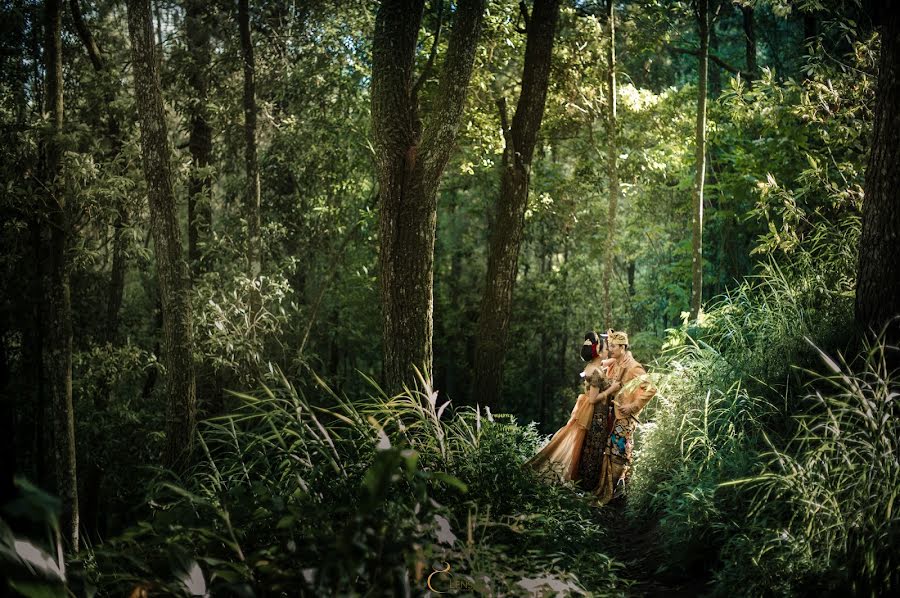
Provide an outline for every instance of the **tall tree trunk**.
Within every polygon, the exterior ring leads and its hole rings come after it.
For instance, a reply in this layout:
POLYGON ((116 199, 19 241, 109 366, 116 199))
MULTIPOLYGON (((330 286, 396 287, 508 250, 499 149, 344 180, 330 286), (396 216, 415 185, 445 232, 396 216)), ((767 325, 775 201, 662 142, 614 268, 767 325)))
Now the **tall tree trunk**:
POLYGON ((258 277, 261 271, 260 240, 260 181, 258 164, 256 139, 257 109, 255 95, 255 66, 249 19, 248 0, 239 0, 239 22, 244 79, 243 86, 243 105, 245 124, 245 157, 247 181, 246 202, 245 206, 248 225, 248 246, 249 276, 254 280, 258 277))
POLYGON ((149 0, 128 0, 128 26, 132 49, 135 91, 141 134, 142 163, 148 190, 151 220, 151 230, 154 240, 157 272, 162 309, 167 383, 166 444, 163 461, 165 465, 178 470, 187 464, 192 446, 196 413, 195 379, 192 352, 191 312, 188 275, 177 217, 171 165, 171 154, 160 87, 149 0))
POLYGON ((50 232, 49 342, 47 360, 53 408, 53 418, 55 469, 58 493, 63 502, 63 531, 72 551, 78 550, 79 529, 74 420, 72 393, 72 323, 68 255, 70 227, 69 207, 64 196, 64 187, 60 182, 61 137, 63 124, 63 87, 60 0, 47 0, 45 7, 45 44, 46 102, 52 128, 45 147, 46 180, 50 195, 48 203, 50 232))
POLYGON ((896 346, 900 340, 900 320, 894 318, 900 314, 900 264, 896 257, 896 250, 900 237, 900 123, 900 13, 890 9, 888 0, 876 3, 875 23, 880 26, 881 50, 871 151, 866 172, 855 308, 856 320, 860 325, 877 333, 889 322, 888 341, 896 346))
MULTIPOLYGON (((127 239, 125 234, 128 218, 125 196, 115 199, 117 215, 114 222, 112 263, 107 298, 104 341, 111 345, 116 342, 119 324, 119 314, 123 298, 126 269, 126 259, 127 239)), ((81 463, 85 481, 82 485, 84 492, 81 502, 81 521, 87 532, 99 540, 102 487, 105 473, 101 465, 103 456, 88 454, 81 463)), ((68 0, 74 26, 96 73, 101 75, 108 74, 108 65, 84 20, 78 0, 68 0)), ((121 127, 114 107, 115 95, 108 83, 104 82, 106 86, 104 101, 107 112, 107 126, 105 132, 110 144, 109 157, 113 161, 122 149, 121 127)), ((112 389, 108 379, 102 378, 94 402, 99 412, 105 410, 109 402, 112 389)))
MULTIPOLYGON (((118 332, 119 316, 123 294, 126 269, 125 257, 127 242, 124 231, 129 221, 124 199, 119 199, 116 206, 117 210, 113 236, 113 254, 110 285, 108 290, 106 323, 104 331, 105 342, 114 343, 118 332)), ((99 74, 105 73, 109 68, 82 16, 79 0, 68 0, 75 28, 95 71, 99 74)), ((112 106, 115 99, 113 92, 104 93, 107 112, 107 134, 110 144, 109 158, 114 159, 122 149, 121 124, 112 106)))
MULTIPOLYGON (((722 89, 721 76, 721 69, 718 64, 714 64, 708 74, 709 80, 709 90, 715 98, 720 94, 722 89)), ((709 24, 709 46, 712 54, 718 56, 719 52, 719 40, 715 24, 716 20, 712 20, 709 24)))
POLYGON ((185 29, 188 53, 191 57, 189 79, 195 98, 190 104, 189 116, 190 126, 188 145, 192 161, 192 167, 188 183, 188 257, 192 278, 205 271, 207 266, 202 262, 199 247, 201 242, 209 238, 212 216, 210 193, 212 182, 208 169, 211 161, 212 147, 212 131, 209 122, 209 105, 210 31, 208 9, 208 2, 201 0, 188 0, 185 4, 185 29))
POLYGON ((702 261, 703 199, 705 175, 706 133, 707 77, 708 66, 709 20, 708 0, 698 0, 696 8, 699 30, 700 46, 698 60, 698 98, 696 128, 696 171, 692 207, 692 284, 690 318, 695 321, 701 309, 702 295, 702 261))
POLYGON ((522 242, 532 157, 543 115, 548 86, 554 34, 559 14, 559 0, 535 0, 531 17, 527 21, 527 36, 521 92, 511 127, 507 126, 505 101, 499 101, 505 143, 502 164, 500 193, 496 207, 496 218, 490 240, 485 288, 481 303, 478 327, 475 370, 475 388, 481 403, 496 408, 500 407, 505 347, 507 337, 513 290, 517 272, 519 252, 522 242))
POLYGON ((746 69, 751 75, 755 75, 757 71, 757 49, 754 18, 754 8, 751 6, 741 6, 743 28, 745 40, 745 57, 746 69))
POLYGON ((609 190, 608 223, 604 252, 603 301, 603 327, 612 327, 612 312, 610 286, 613 275, 613 257, 616 226, 616 215, 620 189, 617 162, 618 157, 617 134, 617 100, 615 38, 615 6, 613 0, 608 0, 608 9, 609 43, 607 54, 608 65, 607 82, 607 120, 608 142, 607 165, 609 190))
POLYGON ((439 81, 434 105, 423 126, 417 96, 419 84, 413 81, 417 37, 424 11, 424 0, 385 0, 377 11, 373 48, 372 87, 372 118, 381 205, 379 226, 380 244, 379 264, 383 327, 383 376, 386 391, 395 392, 414 382, 412 367, 425 368, 423 374, 430 378, 432 365, 433 305, 433 271, 437 186, 454 147, 471 73, 486 0, 460 0, 439 81))

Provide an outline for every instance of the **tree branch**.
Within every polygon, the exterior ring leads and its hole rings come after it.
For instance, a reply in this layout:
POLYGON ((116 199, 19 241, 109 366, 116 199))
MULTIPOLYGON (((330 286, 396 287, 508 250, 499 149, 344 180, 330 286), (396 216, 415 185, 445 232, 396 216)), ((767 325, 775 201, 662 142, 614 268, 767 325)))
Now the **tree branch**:
POLYGON ((426 175, 427 186, 436 185, 453 149, 459 124, 465 105, 465 99, 474 64, 477 42, 480 36, 485 5, 485 0, 460 0, 457 5, 453 26, 450 34, 446 56, 443 62, 436 102, 425 125, 422 137, 422 149, 421 154, 426 175))
POLYGON ((437 24, 431 49, 428 58, 418 79, 413 86, 412 95, 413 98, 417 97, 420 88, 431 72, 435 59, 442 27, 443 5, 443 0, 438 0, 437 15, 437 24))
POLYGON ((530 20, 526 3, 522 0, 520 0, 519 4, 520 14, 522 16, 524 23, 524 27, 516 27, 516 30, 518 33, 527 34, 529 28, 530 20))
MULTIPOLYGON (((708 52, 708 58, 726 70, 749 80, 754 78, 755 75, 739 68, 725 61, 716 55, 708 52)), ((690 48, 670 47, 670 50, 676 53, 695 56, 699 56, 699 50, 690 48)))
POLYGON ((98 72, 103 70, 104 64, 100 51, 83 19, 78 0, 70 0, 69 4, 73 19, 76 31, 86 50, 90 59, 94 69, 98 72))

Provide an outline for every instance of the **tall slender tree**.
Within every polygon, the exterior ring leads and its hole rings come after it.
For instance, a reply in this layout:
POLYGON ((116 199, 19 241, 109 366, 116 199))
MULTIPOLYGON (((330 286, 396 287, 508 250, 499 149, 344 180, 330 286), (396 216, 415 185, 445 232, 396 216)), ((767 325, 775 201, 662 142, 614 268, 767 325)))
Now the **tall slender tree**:
MULTIPOLYGON (((110 66, 101 51, 83 17, 79 0, 68 0, 74 26, 95 72, 100 76, 106 114, 106 129, 100 132, 108 142, 108 157, 112 162, 121 151, 123 145, 120 120, 115 108, 115 93, 110 82, 114 74, 110 72, 110 66)), ((118 193, 114 201, 116 214, 114 222, 112 244, 112 261, 110 273, 110 281, 107 292, 106 315, 103 336, 105 342, 111 345, 116 342, 119 325, 119 316, 123 298, 127 265, 126 254, 128 242, 125 232, 128 222, 127 196, 118 193)), ((99 534, 102 520, 100 516, 104 470, 100 465, 101 455, 87 454, 82 460, 83 492, 80 499, 82 525, 87 533, 99 534)), ((107 377, 100 380, 95 402, 97 410, 104 410, 109 402, 112 385, 107 377)))
POLYGON ((608 227, 605 242, 604 256, 603 301, 604 316, 603 325, 607 327, 612 326, 612 311, 610 291, 610 286, 613 275, 613 265, 614 261, 613 248, 613 243, 616 227, 616 217, 620 188, 618 170, 617 115, 617 95, 615 38, 615 5, 613 0, 608 0, 607 5, 608 11, 607 15, 609 34, 607 54, 608 69, 607 78, 607 130, 608 134, 607 151, 607 167, 609 191, 608 220, 608 227))
POLYGON ((522 241, 532 159, 543 115, 549 80, 554 34, 559 15, 559 0, 536 0, 529 18, 524 2, 519 4, 525 16, 527 36, 521 91, 511 126, 507 123, 506 104, 502 97, 498 102, 505 145, 502 161, 500 193, 496 206, 496 217, 490 240, 485 288, 482 298, 478 326, 475 369, 475 387, 480 402, 493 406, 499 406, 501 397, 504 347, 506 343, 513 292, 517 271, 519 253, 522 241))
POLYGON ((385 388, 393 393, 413 381, 412 367, 425 367, 425 375, 429 375, 432 367, 434 246, 436 221, 436 193, 443 172, 454 148, 483 18, 485 0, 460 0, 456 6, 455 19, 431 109, 423 115, 419 105, 418 93, 431 68, 430 59, 418 79, 414 80, 417 39, 424 12, 424 0, 384 0, 377 11, 372 58, 372 119, 380 202, 380 291, 383 314, 383 366, 385 388))
POLYGON ((79 542, 79 520, 73 402, 72 397, 72 322, 68 254, 71 225, 70 210, 61 179, 61 138, 64 119, 60 0, 47 0, 45 7, 45 69, 46 109, 50 116, 50 127, 45 146, 45 164, 49 193, 50 257, 49 319, 48 323, 49 341, 47 363, 52 398, 56 480, 59 495, 63 501, 63 518, 64 532, 72 550, 77 550, 79 542))
MULTIPOLYGON (((112 266, 107 298, 107 309, 104 336, 106 342, 113 343, 118 333, 119 316, 123 295, 126 270, 126 261, 127 239, 124 233, 128 222, 128 213, 124 198, 117 198, 116 203, 116 216, 114 224, 112 266)), ((79 0, 69 0, 69 4, 74 26, 96 73, 109 75, 109 64, 104 58, 82 14, 79 0)), ((104 92, 107 116, 105 134, 109 144, 109 158, 114 159, 122 149, 122 139, 120 119, 113 107, 115 95, 108 87, 104 92)))
POLYGON ((249 276, 254 280, 259 276, 261 269, 260 240, 260 180, 258 163, 256 133, 257 123, 257 114, 254 53, 250 27, 248 0, 239 0, 239 14, 238 12, 243 70, 243 101, 245 141, 245 159, 247 182, 245 209, 248 226, 248 246, 249 276))
POLYGON ((746 71, 751 74, 757 73, 757 47, 755 25, 754 7, 751 5, 743 5, 740 7, 742 14, 742 24, 745 41, 745 57, 746 71))
POLYGON ((900 134, 900 13, 892 9, 888 0, 872 2, 873 20, 879 27, 881 47, 871 151, 865 177, 865 196, 863 207, 855 306, 856 321, 862 326, 878 333, 889 321, 888 340, 896 346, 900 341, 900 320, 894 318, 900 315, 900 264, 895 256, 897 245, 900 240, 900 134))
POLYGON ((148 194, 163 322, 167 382, 166 445, 163 460, 167 466, 179 469, 185 464, 192 445, 196 414, 196 398, 188 272, 178 222, 171 164, 171 154, 160 87, 151 11, 150 0, 128 0, 128 25, 134 73, 135 94, 141 134, 141 153, 148 194))
POLYGON ((709 48, 709 17, 708 0, 696 0, 695 9, 697 19, 700 46, 698 54, 698 91, 695 146, 695 156, 696 170, 694 183, 692 207, 692 287, 690 307, 690 319, 696 319, 700 313, 702 298, 702 276, 703 218, 704 188, 706 164, 706 126, 707 80, 709 48))
POLYGON ((212 130, 210 125, 209 94, 209 75, 211 51, 210 44, 209 3, 203 0, 187 0, 185 4, 185 32, 190 63, 188 77, 194 96, 189 105, 189 134, 188 147, 191 155, 192 167, 188 182, 188 257, 192 278, 206 269, 199 252, 201 242, 207 240, 211 228, 212 214, 210 193, 212 182, 209 170, 212 153, 212 130))

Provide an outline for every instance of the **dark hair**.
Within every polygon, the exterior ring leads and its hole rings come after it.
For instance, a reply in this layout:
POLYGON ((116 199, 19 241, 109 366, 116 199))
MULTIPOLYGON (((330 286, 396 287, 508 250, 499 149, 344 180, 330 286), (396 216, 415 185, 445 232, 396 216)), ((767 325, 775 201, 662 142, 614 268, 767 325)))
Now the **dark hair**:
MULTIPOLYGON (((608 349, 608 345, 606 345, 606 339, 602 338, 594 331, 590 331, 585 334, 585 341, 589 341, 592 343, 591 352, 591 358, 596 357, 602 353, 604 349, 608 349)), ((589 361, 586 355, 583 355, 586 361, 589 361)))

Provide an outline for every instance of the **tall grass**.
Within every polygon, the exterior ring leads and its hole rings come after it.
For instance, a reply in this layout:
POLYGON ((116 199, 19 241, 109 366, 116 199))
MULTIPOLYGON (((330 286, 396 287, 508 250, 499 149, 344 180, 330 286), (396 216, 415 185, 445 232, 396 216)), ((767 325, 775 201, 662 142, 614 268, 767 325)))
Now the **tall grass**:
POLYGON ((720 595, 883 595, 897 590, 900 553, 897 497, 900 492, 900 431, 896 374, 887 370, 892 348, 879 339, 860 348, 852 339, 852 281, 839 277, 829 289, 818 285, 847 255, 838 252, 833 263, 821 262, 821 272, 808 269, 816 261, 797 260, 782 268, 773 263, 736 290, 718 299, 695 327, 672 331, 656 375, 660 393, 647 411, 638 442, 629 508, 633 516, 660 520, 659 529, 668 553, 667 567, 712 576, 711 592, 720 595))
POLYGON ((900 412, 897 373, 888 371, 886 356, 896 347, 888 347, 882 338, 868 345, 856 367, 849 366, 841 356, 836 360, 819 350, 826 372, 810 372, 805 411, 794 417, 799 426, 795 435, 784 445, 770 441, 765 471, 760 475, 727 483, 755 490, 751 515, 757 521, 779 521, 779 526, 762 526, 755 539, 757 546, 752 563, 760 576, 784 578, 783 571, 801 569, 804 584, 849 588, 854 595, 884 595, 900 589, 900 516, 897 499, 900 489, 900 412))
POLYGON ((370 394, 352 399, 333 392, 322 379, 298 388, 284 377, 277 387, 234 396, 240 402, 233 414, 205 423, 200 438, 202 458, 186 480, 162 482, 151 494, 156 516, 87 555, 85 566, 101 588, 110 593, 126 592, 139 585, 182 595, 201 582, 216 593, 407 595, 426 593, 429 574, 450 567, 450 572, 433 575, 434 585, 505 595, 527 595, 543 591, 619 595, 627 585, 618 576, 621 566, 598 550, 606 535, 587 505, 568 489, 541 486, 531 471, 520 467, 542 441, 533 426, 517 426, 511 417, 469 407, 457 409, 438 401, 438 395, 421 376, 417 387, 394 396, 385 395, 372 381, 370 394))

